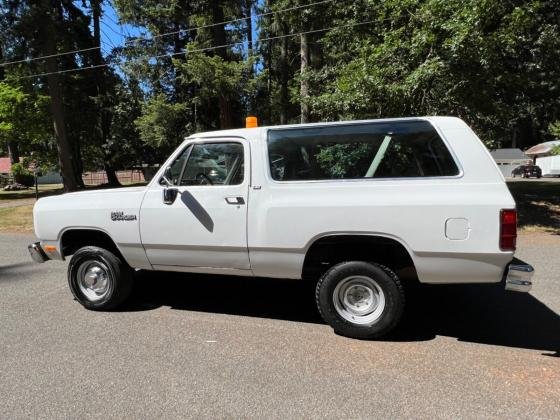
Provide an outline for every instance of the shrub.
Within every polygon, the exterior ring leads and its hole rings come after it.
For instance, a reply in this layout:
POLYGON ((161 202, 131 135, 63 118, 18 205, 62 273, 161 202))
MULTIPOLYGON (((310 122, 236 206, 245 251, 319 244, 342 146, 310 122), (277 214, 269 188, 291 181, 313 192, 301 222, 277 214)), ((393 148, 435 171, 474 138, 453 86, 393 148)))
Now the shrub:
POLYGON ((30 187, 34 185, 34 177, 33 173, 28 170, 25 166, 20 163, 16 163, 11 166, 11 171, 14 177, 14 182, 30 187))

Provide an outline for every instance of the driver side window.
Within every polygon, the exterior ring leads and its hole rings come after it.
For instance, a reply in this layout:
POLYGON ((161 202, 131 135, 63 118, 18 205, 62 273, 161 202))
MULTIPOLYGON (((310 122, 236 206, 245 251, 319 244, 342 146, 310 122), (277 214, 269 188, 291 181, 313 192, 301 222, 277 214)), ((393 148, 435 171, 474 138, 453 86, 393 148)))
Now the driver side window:
MULTIPOLYGON (((244 174, 244 167, 243 144, 232 142, 230 143, 218 143, 196 144, 192 146, 192 149, 187 148, 186 151, 190 152, 186 161, 182 168, 181 172, 179 185, 238 185, 243 182, 244 174)), ((184 159, 184 152, 177 160, 184 159)), ((177 166, 173 163, 172 167, 177 166)))

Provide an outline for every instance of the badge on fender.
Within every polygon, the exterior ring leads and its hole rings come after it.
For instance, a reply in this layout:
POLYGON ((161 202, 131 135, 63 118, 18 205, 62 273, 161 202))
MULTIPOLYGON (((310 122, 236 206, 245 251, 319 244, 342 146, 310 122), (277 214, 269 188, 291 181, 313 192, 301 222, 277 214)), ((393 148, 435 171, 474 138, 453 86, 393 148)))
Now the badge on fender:
POLYGON ((114 221, 132 221, 137 220, 137 216, 135 215, 125 215, 124 212, 120 211, 121 212, 111 212, 111 220, 114 221))

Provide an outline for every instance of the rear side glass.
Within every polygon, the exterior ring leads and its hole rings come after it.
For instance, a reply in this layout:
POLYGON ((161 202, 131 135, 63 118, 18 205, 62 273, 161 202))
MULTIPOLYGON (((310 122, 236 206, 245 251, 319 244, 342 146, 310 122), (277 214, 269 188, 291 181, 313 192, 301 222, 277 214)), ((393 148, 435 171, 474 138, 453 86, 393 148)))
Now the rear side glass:
POLYGON ((267 142, 271 175, 274 180, 281 181, 378 178, 425 177, 454 176, 459 174, 459 170, 444 142, 430 123, 426 121, 401 121, 397 122, 374 122, 370 123, 289 129, 275 129, 269 131, 267 142))

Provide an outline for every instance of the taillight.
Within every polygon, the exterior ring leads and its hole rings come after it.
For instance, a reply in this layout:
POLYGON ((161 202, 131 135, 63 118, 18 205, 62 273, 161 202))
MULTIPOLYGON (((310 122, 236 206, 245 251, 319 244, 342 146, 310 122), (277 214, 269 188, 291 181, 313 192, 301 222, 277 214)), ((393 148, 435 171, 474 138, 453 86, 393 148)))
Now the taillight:
POLYGON ((512 209, 502 209, 500 213, 500 249, 503 251, 515 251, 516 247, 517 227, 517 214, 516 210, 512 209))

